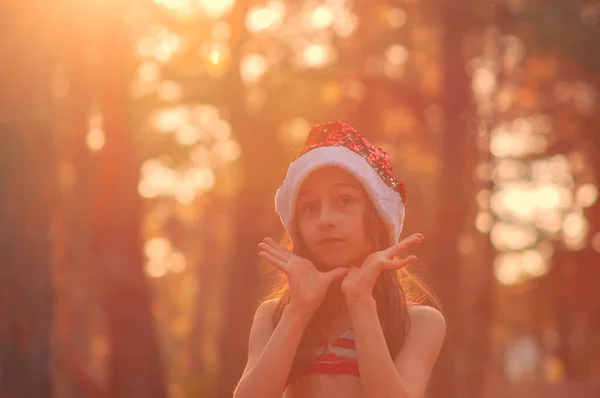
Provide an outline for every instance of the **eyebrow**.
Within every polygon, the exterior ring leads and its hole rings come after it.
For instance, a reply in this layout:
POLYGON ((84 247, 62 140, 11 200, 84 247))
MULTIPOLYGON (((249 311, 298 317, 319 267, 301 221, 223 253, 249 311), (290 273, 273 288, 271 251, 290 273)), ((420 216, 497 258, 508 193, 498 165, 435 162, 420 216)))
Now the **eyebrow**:
MULTIPOLYGON (((348 183, 338 183, 333 186, 335 187, 347 187, 360 191, 360 188, 354 184, 348 183)), ((310 191, 301 191, 297 197, 297 199, 300 199, 301 197, 306 195, 310 193, 310 191)))
POLYGON ((354 184, 348 183, 339 183, 334 185, 336 186, 334 187, 349 187, 358 190, 360 190, 360 188, 354 184))

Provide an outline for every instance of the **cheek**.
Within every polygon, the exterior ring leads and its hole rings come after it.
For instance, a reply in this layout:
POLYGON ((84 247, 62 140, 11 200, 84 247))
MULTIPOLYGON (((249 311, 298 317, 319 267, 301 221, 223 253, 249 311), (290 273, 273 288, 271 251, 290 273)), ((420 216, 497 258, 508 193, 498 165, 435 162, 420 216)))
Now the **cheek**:
POLYGON ((347 219, 348 221, 345 227, 346 231, 351 235, 356 243, 370 243, 370 240, 368 238, 367 228, 365 227, 365 223, 364 216, 363 212, 358 212, 354 216, 347 219))
POLYGON ((312 227, 311 223, 302 218, 297 218, 296 221, 296 231, 305 242, 306 242, 309 237, 313 234, 312 227))
POLYGON ((343 232, 348 241, 347 254, 351 256, 359 256, 370 253, 372 251, 373 245, 365 227, 364 219, 360 215, 360 217, 353 218, 344 225, 343 232))
POLYGON ((297 220, 296 232, 302 243, 303 249, 309 252, 304 254, 313 254, 316 248, 315 243, 313 238, 319 235, 318 229, 315 224, 309 221, 303 220, 297 220))

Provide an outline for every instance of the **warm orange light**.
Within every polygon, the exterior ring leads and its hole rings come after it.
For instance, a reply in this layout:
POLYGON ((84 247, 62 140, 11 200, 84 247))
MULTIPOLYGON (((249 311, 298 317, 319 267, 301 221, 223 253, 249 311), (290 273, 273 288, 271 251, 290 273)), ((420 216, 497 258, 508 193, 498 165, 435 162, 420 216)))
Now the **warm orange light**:
POLYGON ((232 9, 235 2, 234 0, 195 0, 198 1, 208 16, 212 18, 218 18, 226 14, 232 9))
POLYGON ((183 146, 189 146, 193 145, 199 141, 201 137, 201 133, 199 128, 195 125, 191 124, 186 124, 178 129, 175 133, 175 138, 178 143, 183 146))
POLYGON ((242 61, 240 67, 240 73, 243 80, 247 83, 255 83, 259 81, 262 75, 267 71, 268 65, 265 57, 259 54, 250 54, 245 57, 242 61))
POLYGON ((313 25, 317 28, 325 28, 329 27, 332 23, 334 18, 333 13, 331 9, 325 6, 319 6, 311 13, 310 20, 313 25))
POLYGON ((488 212, 484 211, 479 213, 478 213, 475 219, 475 225, 478 230, 483 233, 488 233, 491 229, 493 225, 493 220, 494 222, 492 215, 488 212))
POLYGON ((219 50, 217 49, 212 49, 209 56, 209 61, 214 65, 218 65, 222 58, 222 56, 219 50))
POLYGON ((172 248, 171 244, 169 240, 163 237, 159 237, 153 238, 145 242, 144 247, 144 254, 148 259, 153 260, 161 261, 165 260, 170 253, 172 248))
POLYGON ((277 1, 271 1, 264 7, 254 7, 249 10, 247 14, 245 23, 248 30, 252 32, 258 32, 263 30, 276 29, 282 24, 286 11, 284 3, 277 1))
POLYGON ((305 48, 301 55, 301 65, 309 67, 318 67, 322 66, 330 60, 331 54, 331 49, 327 46, 319 44, 311 44, 305 48))
POLYGON ((573 249, 578 249, 583 247, 588 230, 588 222, 584 215, 578 212, 572 212, 564 219, 562 228, 565 241, 566 244, 573 249))
POLYGON ((600 253, 600 232, 594 235, 591 240, 591 246, 593 250, 600 253))
POLYGON ((183 254, 179 252, 175 252, 170 255, 166 260, 167 267, 171 272, 176 273, 180 273, 184 271, 187 267, 187 259, 183 254))
POLYGON ((389 62, 396 65, 402 65, 407 61, 409 53, 406 47, 402 45, 398 44, 392 44, 387 48, 386 53, 386 57, 389 62))
POLYGON ((589 183, 583 185, 577 189, 576 194, 576 202, 580 205, 584 207, 590 207, 595 203, 598 198, 598 189, 596 185, 589 183))
POLYGON ((490 234, 490 238, 495 247, 500 250, 521 250, 531 246, 537 241, 538 237, 537 229, 530 225, 517 225, 504 222, 497 222, 493 227, 490 234))
POLYGON ((160 82, 158 86, 158 96, 162 99, 166 101, 175 102, 181 98, 182 94, 182 87, 177 83, 173 81, 165 81, 160 82))
POLYGON ((279 136, 282 142, 286 144, 290 143, 294 145, 299 146, 303 143, 306 137, 311 126, 309 122, 305 118, 298 117, 291 120, 281 131, 279 136))
POLYGON ((536 250, 528 250, 523 252, 511 252, 499 254, 496 258, 494 264, 494 271, 496 279, 501 283, 505 285, 514 285, 546 274, 549 270, 549 264, 541 253, 536 250))
POLYGON ((154 0, 155 3, 160 4, 172 10, 183 13, 189 13, 194 11, 194 7, 200 6, 209 18, 218 18, 231 11, 235 2, 234 0, 154 0))
POLYGON ((86 144, 89 149, 96 152, 101 150, 105 145, 106 141, 106 137, 103 128, 103 119, 101 114, 96 114, 91 116, 89 120, 89 130, 86 136, 86 144))
POLYGON ((401 28, 406 23, 407 19, 407 13, 403 10, 399 8, 394 8, 389 11, 387 16, 388 22, 392 28, 401 28))
MULTIPOLYGON (((231 162, 237 159, 241 154, 241 148, 238 142, 231 140, 224 140, 226 141, 221 141, 215 144, 214 149, 215 155, 225 162, 231 162)), ((211 188, 214 183, 212 179, 210 182, 211 188)))
POLYGON ((168 109, 160 109, 153 112, 150 116, 150 121, 154 128, 160 133, 171 133, 184 125, 188 117, 189 110, 184 107, 176 107, 168 109))
POLYGON ((103 130, 98 128, 96 128, 89 131, 86 137, 86 143, 89 149, 96 152, 101 150, 105 146, 106 140, 105 134, 103 130))
POLYGON ((161 4, 166 7, 172 9, 181 9, 185 7, 189 6, 189 4, 190 0, 154 0, 155 3, 160 4, 161 4))

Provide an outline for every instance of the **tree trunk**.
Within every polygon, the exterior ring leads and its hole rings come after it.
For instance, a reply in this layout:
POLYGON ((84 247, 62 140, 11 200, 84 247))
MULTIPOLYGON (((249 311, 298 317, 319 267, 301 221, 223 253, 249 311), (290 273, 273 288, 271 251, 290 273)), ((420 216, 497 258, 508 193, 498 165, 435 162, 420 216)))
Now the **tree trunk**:
POLYGON ((102 293, 110 351, 108 370, 109 391, 114 398, 166 398, 166 390, 164 377, 157 339, 157 333, 151 309, 151 294, 144 273, 144 260, 142 252, 141 219, 141 199, 137 191, 140 164, 134 141, 134 135, 128 121, 128 86, 130 79, 132 49, 125 20, 127 9, 115 2, 107 2, 103 15, 103 69, 100 104, 103 117, 106 143, 98 155, 96 174, 92 189, 92 243, 96 266, 100 270, 102 293))
POLYGON ((27 397, 42 398, 52 397, 52 380, 51 339, 53 315, 53 291, 50 273, 50 244, 49 225, 54 199, 55 168, 49 76, 52 69, 51 47, 38 45, 44 36, 44 24, 37 14, 42 14, 39 8, 15 3, 9 12, 0 36, 0 88, 0 179, 0 397, 13 398, 27 397))
POLYGON ((198 262, 196 273, 199 286, 199 291, 194 299, 195 303, 194 318, 189 344, 190 366, 189 371, 193 374, 201 377, 200 391, 207 396, 215 388, 212 384, 217 370, 210 366, 202 355, 207 341, 212 337, 211 333, 214 329, 211 315, 218 311, 215 307, 215 299, 218 295, 220 284, 221 266, 223 265, 222 256, 219 252, 224 245, 219 242, 219 238, 212 227, 223 220, 224 208, 223 204, 219 203, 217 195, 208 195, 206 208, 202 221, 206 227, 201 229, 196 237, 201 246, 201 257, 198 262))
MULTIPOLYGON (((249 7, 248 2, 237 2, 231 13, 230 26, 234 27, 232 34, 231 68, 224 78, 225 92, 230 93, 225 102, 230 115, 230 124, 242 149, 241 156, 245 177, 238 196, 234 219, 233 251, 228 269, 223 297, 223 311, 225 315, 222 328, 220 347, 221 364, 215 393, 217 397, 231 397, 234 389, 241 376, 246 361, 249 332, 262 288, 262 278, 257 255, 257 244, 271 232, 267 211, 272 211, 271 181, 281 155, 274 132, 276 128, 276 122, 272 115, 249 115, 244 102, 245 87, 236 68, 241 62, 243 44, 247 33, 243 22, 249 7)), ((262 110, 268 107, 268 100, 262 110)))
POLYGON ((221 337, 220 352, 221 364, 217 392, 218 397, 231 397, 233 391, 240 378, 247 359, 249 334, 254 314, 257 308, 263 289, 264 278, 258 260, 257 246, 260 241, 273 233, 274 217, 273 195, 276 185, 274 178, 281 163, 281 152, 277 141, 271 132, 276 131, 276 124, 265 115, 258 121, 241 112, 241 108, 232 108, 238 111, 232 111, 232 125, 242 148, 242 161, 246 175, 237 200, 234 219, 233 251, 226 278, 226 287, 223 294, 223 312, 225 316, 221 337))
POLYGON ((91 40, 93 29, 89 22, 95 10, 88 4, 82 7, 69 3, 62 11, 54 32, 59 56, 53 81, 62 81, 61 86, 67 89, 54 96, 54 129, 57 152, 58 194, 52 228, 53 264, 53 279, 55 292, 54 361, 53 371, 56 395, 66 398, 78 397, 89 398, 102 395, 98 393, 106 388, 88 366, 91 362, 90 345, 97 319, 102 320, 95 281, 91 273, 93 266, 89 250, 90 216, 90 191, 92 154, 86 143, 85 137, 87 132, 91 105, 90 101, 94 94, 91 84, 89 63, 85 53, 92 48, 96 49, 98 43, 91 40))
POLYGON ((460 256, 457 250, 457 239, 462 233, 468 207, 468 198, 472 196, 471 188, 472 174, 466 167, 467 152, 469 141, 471 109, 470 87, 463 51, 463 41, 465 34, 467 7, 465 1, 442 1, 440 5, 440 13, 444 30, 442 61, 444 84, 440 99, 446 128, 441 137, 441 162, 443 166, 438 183, 439 195, 437 213, 437 233, 431 247, 435 247, 434 266, 435 289, 443 305, 448 327, 446 339, 435 369, 431 386, 432 398, 455 398, 462 395, 459 390, 467 364, 467 360, 461 339, 461 329, 464 322, 461 315, 461 299, 459 281, 460 256))

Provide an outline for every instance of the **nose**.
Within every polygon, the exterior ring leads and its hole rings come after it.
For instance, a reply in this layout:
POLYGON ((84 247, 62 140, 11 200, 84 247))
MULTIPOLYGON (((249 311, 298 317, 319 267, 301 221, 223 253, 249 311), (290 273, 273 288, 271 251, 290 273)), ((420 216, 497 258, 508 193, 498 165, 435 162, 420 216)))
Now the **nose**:
POLYGON ((329 205, 325 204, 320 207, 319 213, 318 224, 320 228, 327 228, 333 226, 335 223, 335 215, 333 210, 329 205))

